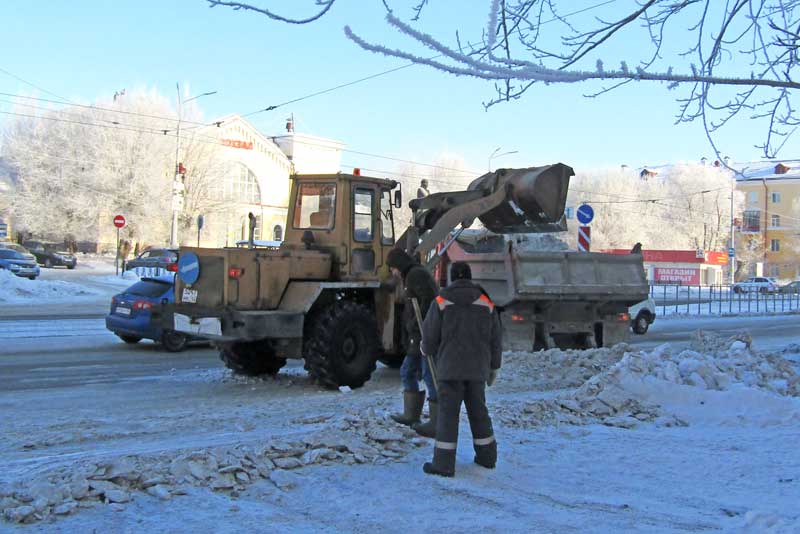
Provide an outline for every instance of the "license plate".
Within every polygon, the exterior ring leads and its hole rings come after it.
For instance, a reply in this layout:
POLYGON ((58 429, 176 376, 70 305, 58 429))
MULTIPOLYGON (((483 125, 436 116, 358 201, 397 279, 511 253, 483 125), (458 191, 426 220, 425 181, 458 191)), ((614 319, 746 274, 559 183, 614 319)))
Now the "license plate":
POLYGON ((196 303, 198 294, 197 290, 193 290, 188 288, 184 288, 182 295, 182 302, 189 303, 196 303))
POLYGON ((181 332, 201 335, 205 334, 221 336, 221 322, 219 318, 207 317, 197 318, 193 319, 186 315, 174 313, 174 330, 181 332))
POLYGON ((122 307, 116 307, 115 309, 115 313, 128 316, 132 313, 130 308, 122 307))

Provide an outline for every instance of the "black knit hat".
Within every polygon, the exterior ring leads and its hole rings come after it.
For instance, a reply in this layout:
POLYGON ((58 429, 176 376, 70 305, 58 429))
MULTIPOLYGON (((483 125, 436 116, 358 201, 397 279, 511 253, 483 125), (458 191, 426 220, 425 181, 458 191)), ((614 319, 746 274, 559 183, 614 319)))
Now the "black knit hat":
POLYGON ((455 261, 451 266, 450 272, 451 280, 461 280, 463 279, 468 280, 472 279, 471 269, 468 263, 461 261, 455 261))
POLYGON ((404 251, 398 248, 394 248, 388 253, 386 262, 389 267, 398 269, 403 275, 413 266, 414 262, 412 258, 404 251))

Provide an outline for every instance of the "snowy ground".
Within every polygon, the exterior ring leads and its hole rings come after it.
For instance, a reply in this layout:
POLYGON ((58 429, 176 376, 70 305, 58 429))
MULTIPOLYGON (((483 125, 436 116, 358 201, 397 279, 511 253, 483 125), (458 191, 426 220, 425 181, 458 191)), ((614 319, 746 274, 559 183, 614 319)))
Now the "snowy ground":
MULTIPOLYGON (((430 457, 432 445, 387 419, 399 407, 398 372, 380 367, 364 388, 343 392, 322 391, 308 381, 299 363, 291 362, 276 379, 240 379, 221 368, 213 349, 199 348, 177 355, 162 352, 155 343, 128 347, 100 328, 101 318, 33 319, 37 306, 28 306, 27 320, 0 320, 0 516, 0 532, 144 531, 363 532, 447 529, 451 532, 800 532, 800 456, 797 451, 800 402, 798 316, 657 321, 650 335, 636 338, 636 345, 586 351, 507 353, 498 383, 487 391, 501 450, 497 469, 489 472, 473 464, 467 420, 462 422, 456 479, 425 477, 420 465, 430 457), (696 326, 711 332, 716 324, 724 334, 677 335, 696 326), (753 334, 729 335, 751 322, 753 334)), ((98 303, 131 281, 115 285, 106 272, 85 271, 97 291, 53 306, 57 311, 79 299, 98 303)), ((51 277, 74 276, 69 271, 47 271, 51 277)))

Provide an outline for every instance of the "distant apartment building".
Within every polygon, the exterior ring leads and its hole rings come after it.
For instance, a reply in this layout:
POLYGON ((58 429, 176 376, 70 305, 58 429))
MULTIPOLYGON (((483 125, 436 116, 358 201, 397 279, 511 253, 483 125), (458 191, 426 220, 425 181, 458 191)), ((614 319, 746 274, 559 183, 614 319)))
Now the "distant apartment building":
POLYGON ((737 189, 744 194, 744 205, 741 217, 737 218, 736 255, 738 261, 743 262, 744 272, 739 271, 739 276, 766 276, 784 279, 800 278, 800 160, 758 162, 736 165, 742 169, 737 175, 737 189))

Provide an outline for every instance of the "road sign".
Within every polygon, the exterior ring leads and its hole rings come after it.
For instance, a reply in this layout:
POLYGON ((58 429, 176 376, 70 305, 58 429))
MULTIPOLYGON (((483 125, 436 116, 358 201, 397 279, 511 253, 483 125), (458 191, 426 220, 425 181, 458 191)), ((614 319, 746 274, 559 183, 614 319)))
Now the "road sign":
POLYGON ((124 216, 122 215, 116 215, 113 220, 113 223, 115 227, 119 228, 123 228, 126 224, 126 220, 124 216))
POLYGON ((735 249, 732 247, 728 249, 728 257, 731 258, 735 257, 735 249))
POLYGON ((586 226, 580 226, 578 229, 578 251, 589 252, 590 250, 590 235, 591 231, 590 227, 586 226))
POLYGON ((178 262, 178 276, 185 284, 190 285, 196 282, 199 277, 200 271, 199 259, 196 254, 189 252, 185 252, 180 255, 178 262))
POLYGON ((593 208, 587 204, 583 204, 578 207, 576 214, 577 219, 580 223, 585 225, 589 224, 593 220, 594 214, 593 208))

